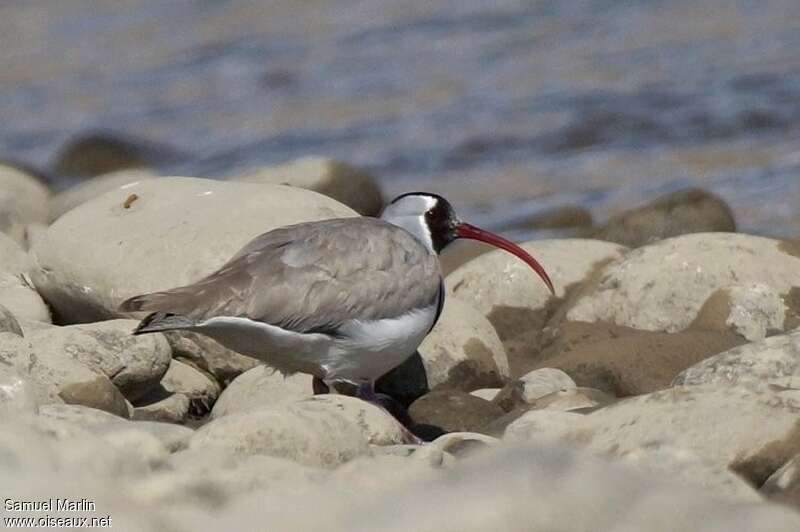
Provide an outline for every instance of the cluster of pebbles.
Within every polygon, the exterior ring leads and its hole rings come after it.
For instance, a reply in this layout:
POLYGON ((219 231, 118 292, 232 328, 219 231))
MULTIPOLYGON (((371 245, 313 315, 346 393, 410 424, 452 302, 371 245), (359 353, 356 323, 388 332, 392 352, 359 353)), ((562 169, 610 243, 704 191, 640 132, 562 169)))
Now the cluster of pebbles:
POLYGON ((381 409, 346 395, 314 395, 309 375, 284 375, 200 336, 178 333, 131 336, 137 317, 118 313, 118 303, 133 295, 186 284, 216 269, 253 236, 290 223, 379 212, 381 195, 370 175, 325 158, 311 158, 225 180, 157 176, 148 169, 104 167, 74 188, 56 194, 23 168, 0 165, 0 475, 16 500, 86 499, 125 530, 261 529, 288 530, 515 530, 588 531, 800 530, 800 356, 800 253, 798 243, 736 233, 729 209, 717 198, 701 191, 678 194, 619 216, 587 238, 550 239, 523 244, 547 269, 557 289, 555 297, 513 256, 495 250, 467 260, 457 250, 444 258, 448 296, 440 321, 412 359, 380 380, 378 387, 408 408, 411 429, 432 442, 410 445, 401 424, 381 409))

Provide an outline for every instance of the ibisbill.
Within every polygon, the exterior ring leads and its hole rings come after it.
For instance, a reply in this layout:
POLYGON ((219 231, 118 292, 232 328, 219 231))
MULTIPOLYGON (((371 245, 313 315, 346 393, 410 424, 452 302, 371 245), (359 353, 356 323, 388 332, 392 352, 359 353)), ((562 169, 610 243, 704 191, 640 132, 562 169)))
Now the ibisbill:
POLYGON ((504 249, 526 262, 553 293, 553 285, 544 268, 522 248, 506 239, 460 220, 449 202, 436 194, 416 192, 398 196, 386 207, 379 218, 363 217, 325 220, 281 227, 254 238, 217 271, 187 286, 136 296, 121 304, 123 312, 150 311, 135 330, 134 334, 181 330, 204 334, 236 352, 258 359, 285 373, 307 372, 331 387, 340 381, 356 384, 358 397, 374 402, 374 381, 412 355, 436 323, 444 305, 445 290, 438 254, 456 239, 473 239, 504 249))

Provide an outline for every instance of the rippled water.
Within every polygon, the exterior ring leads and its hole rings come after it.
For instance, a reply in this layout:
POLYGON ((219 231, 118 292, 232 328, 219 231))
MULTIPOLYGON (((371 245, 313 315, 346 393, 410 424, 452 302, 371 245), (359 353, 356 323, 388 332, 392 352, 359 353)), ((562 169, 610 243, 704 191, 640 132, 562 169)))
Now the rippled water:
POLYGON ((568 203, 588 206, 599 219, 659 194, 689 185, 701 185, 722 195, 732 204, 742 229, 772 235, 800 235, 800 3, 795 0, 634 0, 476 1, 472 0, 264 1, 29 0, 0 3, 0 153, 45 166, 68 137, 85 129, 106 128, 174 146, 182 155, 161 165, 163 172, 216 177, 258 164, 281 162, 305 154, 331 155, 372 169, 390 194, 414 188, 443 192, 476 220, 501 229, 547 207, 568 203))

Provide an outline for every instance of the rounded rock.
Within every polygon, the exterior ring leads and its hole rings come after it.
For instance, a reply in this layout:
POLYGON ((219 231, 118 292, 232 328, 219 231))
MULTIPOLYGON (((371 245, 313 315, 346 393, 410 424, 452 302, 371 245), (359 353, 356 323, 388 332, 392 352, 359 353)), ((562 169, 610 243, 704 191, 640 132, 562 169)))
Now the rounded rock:
POLYGON ((211 413, 211 419, 216 419, 231 414, 244 413, 266 407, 273 407, 292 403, 313 396, 312 381, 312 375, 297 373, 290 375, 284 375, 277 370, 265 365, 258 365, 235 378, 222 392, 215 404, 211 413))
POLYGON ((393 417, 384 410, 372 404, 360 399, 343 395, 329 394, 321 394, 299 401, 295 404, 307 410, 331 411, 337 413, 356 425, 362 430, 363 436, 369 444, 384 446, 404 443, 406 439, 406 433, 402 425, 393 417))
POLYGON ((339 161, 325 157, 307 156, 279 166, 263 167, 232 178, 237 181, 291 186, 311 190, 328 196, 350 207, 357 212, 366 216, 377 216, 383 207, 383 202, 380 189, 374 177, 364 171, 339 161))
POLYGON ((503 341, 528 331, 541 329, 549 318, 556 298, 563 298, 571 287, 584 281, 601 265, 621 258, 628 249, 618 245, 597 240, 573 239, 530 241, 521 246, 538 260, 547 271, 554 285, 556 293, 555 299, 531 268, 516 257, 502 250, 492 251, 470 261, 448 275, 446 281, 448 294, 472 305, 490 321, 503 341))
POLYGON ((49 308, 35 288, 31 285, 27 277, 23 274, 12 274, 5 272, 0 272, 0 303, 19 319, 51 323, 51 317, 49 308))
POLYGON ((566 319, 574 321, 606 321, 639 329, 673 332, 679 331, 690 325, 707 299, 718 289, 738 284, 761 283, 782 294, 788 294, 792 287, 800 285, 800 253, 792 243, 744 234, 714 233, 700 233, 667 239, 632 251, 625 257, 607 265, 593 283, 586 287, 566 311, 566 319))
POLYGON ((50 193, 49 188, 36 177, 27 173, 21 169, 0 163, 0 232, 5 233, 19 244, 25 244, 25 226, 32 223, 47 223, 50 193))
POLYGON ((469 391, 483 387, 493 387, 502 386, 509 377, 509 369, 506 354, 502 344, 491 324, 477 311, 470 305, 459 300, 455 299, 446 301, 440 319, 418 349, 427 377, 429 389, 454 389, 469 391))
POLYGON ((109 412, 122 417, 129 416, 127 404, 123 396, 105 375, 92 370, 65 353, 46 350, 37 350, 27 339, 8 333, 1 333, 0 338, 0 363, 6 363, 16 368, 24 378, 28 378, 34 386, 37 401, 43 404, 63 402, 88 406, 109 412))
POLYGON ((186 395, 190 401, 190 413, 196 417, 202 417, 210 411, 221 392, 221 388, 218 382, 208 375, 192 366, 174 358, 170 363, 169 367, 161 380, 161 388, 169 393, 176 393, 186 395))
POLYGON ((112 381, 129 400, 135 401, 144 396, 157 385, 169 367, 171 358, 171 349, 163 335, 158 334, 134 336, 130 333, 139 322, 120 319, 81 325, 48 328, 32 332, 27 335, 37 352, 48 351, 55 353, 66 353, 85 365, 100 372, 109 377, 112 381))
POLYGON ((784 388, 800 388, 800 332, 766 338, 761 341, 742 345, 703 360, 681 372, 672 382, 673 386, 687 386, 716 384, 744 386, 757 389, 784 388))
POLYGON ((488 401, 461 391, 453 390, 433 391, 414 402, 410 407, 408 412, 414 424, 413 429, 415 433, 426 439, 432 439, 449 432, 477 432, 490 422, 504 414, 503 410, 498 406, 488 401))
POLYGON ((736 232, 736 226, 732 211, 725 201, 713 194, 701 189, 693 188, 674 192, 656 199, 648 204, 622 213, 612 218, 593 235, 597 238, 610 241, 634 248, 666 238, 692 233, 721 232, 736 232))
POLYGON ((360 427, 342 415, 329 408, 322 409, 308 404, 297 403, 276 407, 270 407, 244 413, 225 416, 214 420, 197 430, 190 440, 189 449, 221 450, 237 455, 265 455, 288 459, 309 466, 332 468, 361 455, 369 454, 369 446, 360 427))
POLYGON ((55 195, 52 199, 50 213, 51 221, 58 219, 61 215, 90 200, 115 190, 124 190, 134 183, 155 178, 157 175, 148 170, 142 169, 126 169, 100 175, 81 182, 66 190, 55 195))

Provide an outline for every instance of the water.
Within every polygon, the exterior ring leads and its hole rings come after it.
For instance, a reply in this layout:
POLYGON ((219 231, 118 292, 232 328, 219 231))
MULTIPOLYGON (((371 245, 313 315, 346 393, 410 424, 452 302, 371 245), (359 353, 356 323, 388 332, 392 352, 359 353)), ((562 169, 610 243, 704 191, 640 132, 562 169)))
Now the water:
POLYGON ((672 190, 698 184, 730 201, 742 230, 779 236, 800 234, 800 1, 671 0, 558 0, 481 2, 472 0, 264 1, 29 0, 0 3, 0 120, 0 154, 46 166, 66 139, 77 132, 100 127, 171 145, 184 155, 159 167, 162 172, 215 177, 308 154, 328 155, 367 167, 379 177, 389 196, 414 188, 446 194, 473 219, 499 230, 545 208, 568 203, 587 206, 599 219, 672 190))

